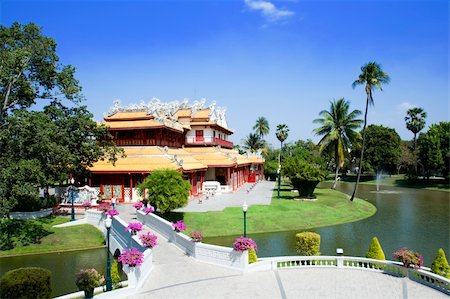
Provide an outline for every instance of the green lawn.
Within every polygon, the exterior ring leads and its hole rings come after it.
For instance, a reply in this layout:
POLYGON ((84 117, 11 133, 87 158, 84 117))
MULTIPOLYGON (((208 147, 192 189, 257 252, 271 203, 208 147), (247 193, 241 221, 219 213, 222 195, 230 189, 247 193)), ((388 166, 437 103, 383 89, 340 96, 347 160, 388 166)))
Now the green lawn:
MULTIPOLYGON (((248 209, 247 216, 248 224, 247 233, 256 233, 295 230, 300 230, 333 225, 357 221, 371 216, 376 212, 376 208, 370 203, 360 199, 350 202, 346 194, 330 189, 316 189, 317 200, 312 202, 306 201, 300 201, 292 200, 299 194, 290 191, 291 187, 287 185, 283 185, 281 191, 281 200, 276 199, 276 194, 275 190, 271 206, 260 205, 253 205, 248 209)), ((243 217, 242 207, 227 208, 219 212, 189 213, 173 213, 170 218, 179 219, 183 217, 188 227, 188 231, 198 229, 204 232, 205 236, 211 237, 214 236, 237 235, 242 233, 243 217)))
POLYGON ((69 222, 68 218, 50 216, 50 217, 27 221, 15 220, 10 224, 9 229, 6 229, 5 222, 2 222, 2 236, 1 241, 3 246, 8 240, 12 240, 14 245, 14 249, 4 250, 0 251, 0 256, 41 253, 48 252, 70 250, 85 249, 99 247, 104 245, 104 239, 102 233, 92 225, 85 224, 69 227, 57 228, 51 227, 54 225, 69 222), (38 240, 39 244, 33 244, 38 240))
MULTIPOLYGON (((448 181, 446 182, 443 178, 426 180, 420 179, 412 180, 414 181, 407 180, 403 174, 398 175, 390 175, 392 176, 387 175, 383 176, 382 180, 380 180, 380 185, 387 186, 400 187, 421 189, 425 189, 435 191, 443 191, 450 192, 450 185, 448 181)), ((370 179, 359 182, 362 184, 367 184, 376 185, 377 182, 376 179, 370 179)), ((347 179, 343 179, 343 181, 355 181, 353 176, 347 179)))

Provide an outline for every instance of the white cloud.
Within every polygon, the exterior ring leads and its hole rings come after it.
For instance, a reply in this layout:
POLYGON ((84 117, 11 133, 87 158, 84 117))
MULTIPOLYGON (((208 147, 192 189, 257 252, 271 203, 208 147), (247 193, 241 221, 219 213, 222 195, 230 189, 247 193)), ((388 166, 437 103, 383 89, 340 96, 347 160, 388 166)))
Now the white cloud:
POLYGON ((245 3, 247 7, 251 10, 258 11, 260 11, 265 18, 269 21, 275 21, 289 17, 294 15, 295 13, 292 11, 287 10, 279 9, 272 3, 268 1, 258 0, 245 0, 245 3))

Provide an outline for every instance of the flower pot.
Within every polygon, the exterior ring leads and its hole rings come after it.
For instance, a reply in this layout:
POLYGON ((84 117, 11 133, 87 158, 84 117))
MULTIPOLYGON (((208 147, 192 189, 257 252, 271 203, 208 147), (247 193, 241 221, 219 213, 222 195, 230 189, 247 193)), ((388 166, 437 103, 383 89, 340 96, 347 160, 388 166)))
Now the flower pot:
POLYGON ((84 290, 84 294, 85 298, 93 298, 94 296, 94 289, 90 289, 88 290, 84 290))

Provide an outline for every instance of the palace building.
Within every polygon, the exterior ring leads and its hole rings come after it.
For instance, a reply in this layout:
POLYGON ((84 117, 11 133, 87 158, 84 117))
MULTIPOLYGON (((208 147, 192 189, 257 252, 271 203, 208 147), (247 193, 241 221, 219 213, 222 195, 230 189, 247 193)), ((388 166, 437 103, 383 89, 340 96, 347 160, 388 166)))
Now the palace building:
POLYGON ((115 197, 122 202, 135 202, 138 198, 135 186, 153 171, 157 169, 172 169, 182 172, 184 178, 191 183, 191 198, 210 192, 218 193, 235 191, 245 183, 263 179, 263 165, 264 161, 260 153, 254 154, 240 154, 233 149, 233 144, 228 138, 234 132, 228 128, 225 116, 225 109, 216 106, 214 102, 210 106, 205 106, 205 100, 196 101, 190 106, 187 101, 179 102, 162 103, 158 99, 154 99, 147 104, 143 103, 123 108, 117 100, 110 111, 104 118, 104 123, 108 128, 115 141, 116 145, 124 149, 126 157, 119 157, 114 165, 106 161, 98 161, 89 169, 92 175, 89 179, 88 184, 100 191, 105 199, 115 197))

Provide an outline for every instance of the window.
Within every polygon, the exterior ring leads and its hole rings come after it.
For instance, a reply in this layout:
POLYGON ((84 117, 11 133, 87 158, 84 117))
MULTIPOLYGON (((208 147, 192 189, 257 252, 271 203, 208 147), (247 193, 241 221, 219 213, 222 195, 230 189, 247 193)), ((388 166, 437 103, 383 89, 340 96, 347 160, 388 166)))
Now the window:
POLYGON ((203 141, 204 141, 203 134, 203 130, 197 130, 195 131, 196 137, 196 142, 203 141))

